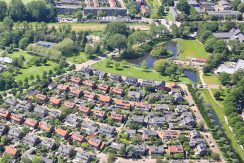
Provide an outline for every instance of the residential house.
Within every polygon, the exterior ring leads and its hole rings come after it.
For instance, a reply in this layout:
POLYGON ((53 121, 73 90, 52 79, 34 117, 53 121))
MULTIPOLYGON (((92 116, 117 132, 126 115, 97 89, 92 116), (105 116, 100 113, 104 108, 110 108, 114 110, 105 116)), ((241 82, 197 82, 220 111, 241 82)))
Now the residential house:
POLYGON ((62 114, 61 111, 57 110, 52 110, 49 112, 49 116, 53 118, 59 118, 61 115, 62 114))
POLYGON ((81 128, 85 130, 89 133, 91 134, 96 132, 98 129, 98 127, 94 124, 96 123, 86 122, 88 121, 83 121, 81 124, 81 128))
POLYGON ((99 118, 104 118, 106 116, 106 112, 102 110, 95 109, 93 112, 93 116, 94 115, 99 118))
POLYGON ((41 106, 37 106, 34 108, 34 112, 41 116, 42 117, 46 117, 44 116, 48 115, 48 111, 47 107, 41 106))
POLYGON ((106 136, 112 137, 113 133, 114 135, 115 129, 115 128, 111 126, 105 125, 104 126, 102 125, 100 126, 98 131, 103 134, 108 135, 106 136))
POLYGON ((102 145, 102 141, 99 139, 94 136, 96 135, 92 135, 88 136, 87 140, 90 145, 98 149, 100 149, 101 145, 102 145))
POLYGON ((127 135, 128 133, 128 136, 132 138, 136 136, 136 130, 133 130, 129 129, 124 131, 127 135))
POLYGON ((0 136, 7 134, 7 133, 9 129, 9 127, 8 126, 4 124, 0 124, 0 136))
POLYGON ((150 127, 155 128, 162 127, 166 124, 166 120, 165 117, 151 117, 153 118, 149 118, 148 123, 150 127))
POLYGON ((143 132, 142 139, 145 140, 149 140, 151 136, 152 137, 157 138, 158 137, 158 133, 154 130, 143 130, 143 132))
POLYGON ((65 122, 66 124, 75 128, 80 126, 81 120, 76 116, 77 115, 71 114, 67 116, 65 120, 65 122))
POLYGON ((143 87, 147 86, 154 87, 155 85, 154 81, 152 80, 143 80, 141 83, 142 88, 143 87))
POLYGON ((91 109, 88 107, 87 107, 80 105, 78 108, 78 110, 87 115, 89 115, 91 113, 91 109))
POLYGON ((109 104, 113 101, 112 100, 109 96, 102 95, 98 95, 98 99, 100 102, 109 104))
POLYGON ((88 99, 94 100, 96 98, 96 94, 94 92, 84 91, 84 97, 88 99))
POLYGON ((80 71, 81 73, 81 74, 87 77, 89 77, 93 75, 93 69, 89 68, 84 68, 80 71))
POLYGON ((79 162, 87 163, 91 161, 93 157, 92 156, 91 154, 83 150, 78 150, 76 153, 75 160, 77 160, 79 162))
POLYGON ((102 71, 97 70, 95 71, 94 72, 94 76, 98 77, 100 80, 106 78, 107 77, 107 73, 106 73, 102 71))
POLYGON ((147 149, 145 145, 129 145, 128 149, 129 148, 133 148, 132 149, 135 155, 140 155, 138 156, 142 155, 142 156, 146 155, 147 151, 147 149))
POLYGON ((175 111, 179 113, 188 112, 188 107, 189 109, 188 105, 177 105, 175 109, 175 111))
POLYGON ((132 105, 127 101, 125 101, 120 99, 116 99, 114 100, 115 104, 115 107, 118 108, 122 108, 128 110, 130 110, 132 105))
POLYGON ((46 139, 42 139, 41 144, 41 145, 47 147, 45 148, 49 149, 53 150, 56 146, 55 141, 52 139, 44 138, 46 139))
POLYGON ((71 136, 72 140, 74 140, 80 143, 84 142, 85 140, 85 136, 81 135, 80 132, 73 132, 71 136))
POLYGON ((164 146, 156 146, 154 145, 149 147, 149 151, 151 155, 160 154, 161 155, 165 153, 164 146))
POLYGON ((137 91, 128 91, 127 97, 128 96, 130 100, 133 100, 140 101, 141 97, 141 93, 137 91))
POLYGON ((17 158, 20 154, 19 150, 16 148, 12 146, 5 146, 5 153, 6 153, 15 158, 17 158))
POLYGON ((69 135, 68 131, 64 130, 60 128, 57 128, 55 131, 56 134, 64 139, 66 139, 70 136, 69 135))
POLYGON ((135 105, 135 109, 142 111, 150 112, 149 111, 151 110, 151 106, 148 104, 141 102, 136 102, 135 105))
POLYGON ((52 132, 54 129, 55 128, 51 125, 43 121, 39 122, 39 128, 44 131, 47 132, 52 132))
POLYGON ((161 139, 164 140, 177 139, 179 136, 179 132, 174 130, 161 130, 163 131, 159 131, 158 134, 161 139))
POLYGON ((10 98, 6 98, 5 101, 6 104, 12 107, 15 107, 18 103, 19 102, 14 99, 10 98))
POLYGON ((209 153, 209 151, 205 143, 200 143, 202 144, 198 144, 196 147, 196 153, 194 154, 202 156, 210 154, 209 153))
POLYGON ((82 83, 87 86, 92 88, 93 89, 96 87, 95 82, 96 81, 88 80, 84 80, 82 83))
POLYGON ((36 129, 38 127, 39 123, 39 122, 35 120, 30 118, 26 118, 25 122, 23 123, 29 126, 34 129, 36 129))
POLYGON ((23 142, 28 145, 31 146, 36 146, 40 141, 39 137, 36 136, 32 134, 28 134, 23 138, 23 142))
POLYGON ((169 105, 165 104, 161 104, 156 106, 155 107, 155 111, 161 111, 159 112, 169 111, 170 110, 169 105))
POLYGON ((168 146, 167 152, 170 154, 184 153, 183 147, 180 145, 170 145, 172 146, 168 146))
POLYGON ((68 109, 72 109, 77 105, 73 102, 69 101, 65 101, 64 104, 64 106, 68 109))
POLYGON ((135 78, 126 77, 125 81, 124 82, 129 85, 139 86, 138 85, 138 80, 139 79, 135 78))
POLYGON ((62 84, 58 84, 57 89, 61 91, 68 92, 69 90, 69 86, 67 85, 62 84))
POLYGON ((80 97, 82 94, 82 90, 75 88, 71 87, 73 88, 70 88, 70 93, 75 96, 78 97, 80 97))
POLYGON ((11 64, 13 60, 12 58, 8 57, 0 57, 0 62, 3 63, 11 64))
POLYGON ((189 144, 189 145, 191 148, 195 148, 197 145, 201 144, 205 144, 205 140, 201 138, 191 138, 189 144))
POLYGON ((191 139, 200 138, 201 136, 199 132, 200 131, 194 130, 193 129, 190 133, 190 137, 191 139))
POLYGON ((0 117, 2 118, 6 118, 6 119, 10 118, 11 114, 11 113, 6 110, 2 108, 0 108, 0 117))
POLYGON ((213 33, 213 36, 220 39, 231 40, 229 39, 234 40, 238 40, 240 42, 244 42, 244 34, 240 29, 236 29, 234 28, 229 31, 227 32, 217 32, 213 33))
POLYGON ((121 143, 113 142, 109 147, 117 151, 120 151, 124 146, 125 148, 125 145, 121 143))
POLYGON ((107 93, 109 91, 110 87, 109 85, 102 84, 98 84, 97 88, 105 93, 107 93))
POLYGON ((122 122, 124 117, 123 116, 123 115, 117 113, 113 111, 112 113, 111 111, 111 118, 116 121, 121 122, 122 122))
POLYGON ((11 127, 7 135, 9 138, 14 139, 21 139, 24 135, 24 134, 21 130, 20 128, 12 127, 11 127))
POLYGON ((195 127, 196 124, 191 112, 183 112, 180 117, 181 121, 180 120, 179 126, 183 127, 184 128, 191 128, 195 127))
POLYGON ((24 116, 20 114, 14 114, 12 113, 10 117, 11 120, 20 124, 22 124, 25 120, 24 116))
POLYGON ((144 120, 144 116, 142 116, 132 115, 131 120, 132 121, 135 123, 142 125, 144 125, 145 121, 144 120))
POLYGON ((72 82, 75 84, 79 85, 83 82, 82 81, 79 77, 73 76, 72 76, 70 80, 72 82))
POLYGON ((36 94, 35 96, 39 103, 40 102, 47 102, 49 100, 48 96, 41 94, 37 93, 39 94, 36 94))
POLYGON ((124 90, 117 87, 110 87, 110 92, 111 92, 118 95, 122 96, 124 92, 122 91, 124 90))
POLYGON ((175 93, 173 96, 173 101, 179 103, 179 102, 183 102, 184 100, 184 99, 181 93, 175 93))
POLYGON ((15 107, 16 109, 24 111, 32 111, 34 106, 33 105, 31 102, 27 101, 22 101, 18 103, 15 107))
POLYGON ((122 8, 114 7, 115 8, 109 7, 85 7, 84 10, 84 15, 93 15, 97 16, 99 11, 103 12, 101 13, 106 13, 107 16, 126 16, 127 14, 127 10, 126 8, 122 8))
POLYGON ((61 144, 58 149, 58 152, 62 155, 70 157, 74 155, 75 153, 75 151, 72 146, 68 145, 61 144))
POLYGON ((62 100, 54 97, 51 97, 49 101, 49 102, 55 106, 60 106, 62 102, 62 100))
POLYGON ((163 81, 155 81, 155 90, 159 91, 160 90, 165 90, 165 82, 163 81))
POLYGON ((179 17, 179 14, 176 8, 171 6, 170 8, 169 6, 169 11, 171 15, 172 15, 175 20, 179 17))

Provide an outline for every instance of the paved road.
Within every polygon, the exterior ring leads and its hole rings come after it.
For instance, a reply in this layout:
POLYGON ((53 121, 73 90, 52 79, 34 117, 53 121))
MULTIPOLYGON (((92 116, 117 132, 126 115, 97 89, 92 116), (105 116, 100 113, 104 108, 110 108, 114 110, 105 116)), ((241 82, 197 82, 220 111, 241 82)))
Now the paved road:
MULTIPOLYGON (((205 121, 204 120, 199 110, 195 104, 195 103, 189 91, 188 92, 188 87, 184 84, 180 84, 181 88, 185 91, 187 92, 186 100, 195 105, 191 107, 191 108, 195 116, 198 123, 203 122, 205 121)), ((221 154, 219 153, 221 153, 219 148, 215 140, 212 135, 208 132, 201 132, 202 135, 205 139, 209 145, 212 144, 213 144, 215 145, 209 148, 213 151, 213 152, 221 154)), ((204 127, 206 129, 208 128, 204 122, 204 127)), ((223 162, 223 160, 224 160, 222 156, 221 157, 221 161, 219 162, 223 162)))

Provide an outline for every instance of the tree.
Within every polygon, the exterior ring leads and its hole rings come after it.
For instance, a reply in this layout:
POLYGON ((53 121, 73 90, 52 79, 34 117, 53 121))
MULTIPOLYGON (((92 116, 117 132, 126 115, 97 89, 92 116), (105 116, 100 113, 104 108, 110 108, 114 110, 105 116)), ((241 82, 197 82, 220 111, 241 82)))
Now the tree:
POLYGON ((151 50, 150 55, 151 55, 156 58, 162 58, 172 56, 172 53, 166 49, 162 46, 158 46, 156 47, 151 50))
POLYGON ((125 35, 119 34, 115 34, 111 36, 110 36, 108 40, 108 45, 112 47, 114 49, 118 49, 119 51, 119 55, 122 49, 126 49, 127 47, 127 39, 125 35))
POLYGON ((0 12, 1 10, 0 15, 0 21, 2 21, 7 14, 8 12, 7 3, 4 1, 0 1, 0 12))
POLYGON ((42 163, 42 161, 41 157, 37 156, 34 156, 32 160, 32 163, 42 163))
POLYGON ((158 17, 163 17, 165 13, 164 12, 165 9, 163 5, 162 5, 158 7, 157 14, 158 17))
POLYGON ((28 15, 28 19, 31 21, 37 21, 42 22, 40 21, 48 22, 54 19, 56 16, 53 11, 55 9, 52 6, 44 1, 32 1, 27 4, 26 9, 28 15))
POLYGON ((8 140, 6 136, 1 136, 1 143, 5 145, 6 145, 8 140))
POLYGON ((115 155, 111 153, 110 152, 107 156, 107 163, 113 163, 116 159, 115 155))
POLYGON ((163 37, 167 38, 171 36, 170 35, 169 33, 170 33, 166 27, 162 25, 158 26, 154 25, 151 25, 150 28, 149 32, 152 38, 153 37, 157 37, 161 38, 159 37, 163 37))
POLYGON ((234 2, 233 0, 231 4, 234 10, 237 10, 238 5, 241 3, 241 0, 234 0, 234 2))
POLYGON ((244 3, 240 3, 237 8, 238 11, 242 13, 244 13, 244 3))
POLYGON ((149 39, 150 39, 150 37, 147 32, 143 31, 137 31, 133 32, 133 33, 129 35, 128 40, 128 42, 132 45, 136 44, 138 45, 143 43, 149 39))
POLYGON ((19 48, 24 49, 30 44, 30 42, 28 38, 25 37, 21 39, 19 43, 19 48))
POLYGON ((219 81, 220 79, 221 84, 225 85, 230 83, 231 81, 230 75, 224 72, 222 74, 221 72, 218 76, 219 81))
POLYGON ((214 153, 214 151, 211 155, 211 158, 214 160, 218 161, 220 159, 220 155, 218 153, 214 153))
POLYGON ((129 29, 126 25, 125 23, 117 22, 112 22, 114 23, 110 23, 106 26, 105 31, 105 32, 108 36, 116 34, 128 35, 129 33, 129 29))
POLYGON ((147 69, 148 68, 147 64, 148 63, 144 60, 141 65, 141 66, 143 69, 147 69))
POLYGON ((27 15, 26 12, 26 8, 22 1, 20 0, 11 0, 9 7, 9 16, 15 21, 23 21, 25 20, 27 15))
POLYGON ((9 17, 5 17, 3 21, 4 28, 7 30, 12 30, 12 29, 14 25, 14 24, 13 20, 9 17))
POLYGON ((176 6, 178 10, 185 13, 186 14, 190 14, 190 9, 191 7, 186 0, 180 0, 179 3, 178 2, 176 6))

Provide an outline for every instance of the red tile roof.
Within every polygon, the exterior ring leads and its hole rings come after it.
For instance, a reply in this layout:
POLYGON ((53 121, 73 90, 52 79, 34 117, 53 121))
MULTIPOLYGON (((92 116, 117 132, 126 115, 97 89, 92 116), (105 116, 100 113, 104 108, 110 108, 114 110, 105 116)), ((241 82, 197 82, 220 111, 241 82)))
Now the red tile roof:
POLYGON ((83 142, 85 139, 85 137, 78 132, 74 132, 71 136, 72 139, 78 141, 79 142, 83 142))
POLYGON ((11 113, 7 111, 2 108, 0 110, 0 117, 9 118, 10 118, 11 114, 11 113))
POLYGON ((10 146, 6 146, 5 149, 5 153, 6 153, 12 156, 17 156, 19 153, 18 149, 17 149, 14 147, 10 146))
POLYGON ((131 108, 131 104, 129 102, 121 100, 122 99, 116 99, 114 100, 116 105, 125 109, 130 109, 131 108))
POLYGON ((99 95, 98 98, 99 101, 103 102, 108 103, 112 102, 112 100, 109 96, 99 95))
POLYGON ((123 89, 122 89, 115 87, 111 87, 110 90, 110 92, 120 95, 124 94, 123 93, 123 89))
POLYGON ((161 139, 173 139, 178 138, 179 134, 179 132, 175 130, 163 130, 158 133, 158 134, 161 139))
POLYGON ((95 99, 96 95, 95 93, 86 91, 84 93, 84 97, 90 99, 95 99))
POLYGON ((74 102, 69 101, 65 101, 64 104, 65 107, 69 109, 72 109, 76 106, 74 102))
POLYGON ((38 124, 39 122, 33 119, 27 118, 24 123, 25 124, 34 128, 38 127, 38 124))
POLYGON ((83 106, 79 106, 78 110, 82 112, 87 114, 91 112, 90 108, 88 107, 83 106))
POLYGON ((53 130, 53 126, 49 124, 48 124, 45 122, 41 122, 39 123, 39 127, 42 131, 43 130, 47 132, 51 132, 53 130))
POLYGON ((96 86, 95 85, 95 82, 93 81, 88 80, 84 80, 82 83, 87 86, 92 87, 96 86))
POLYGON ((115 112, 112 112, 111 114, 111 118, 115 120, 122 121, 123 119, 123 115, 119 114, 115 112))
POLYGON ((69 86, 63 84, 59 84, 57 87, 57 89, 64 91, 68 91, 69 90, 69 86))
POLYGON ((63 138, 67 138, 68 134, 69 135, 67 131, 60 128, 57 128, 55 131, 55 133, 59 135, 60 136, 65 137, 63 138))
POLYGON ((107 85, 100 84, 96 87, 99 89, 103 91, 107 91, 106 92, 108 91, 110 87, 107 85))
POLYGON ((41 94, 36 94, 35 97, 39 100, 44 101, 48 101, 49 97, 48 99, 48 96, 41 94))
POLYGON ((82 90, 74 88, 73 89, 72 87, 70 92, 73 94, 78 96, 81 95, 82 91, 82 90))
POLYGON ((11 114, 10 118, 15 121, 21 123, 25 122, 24 121, 24 118, 20 116, 15 114, 11 114))
POLYGON ((183 153, 184 151, 182 146, 180 145, 170 145, 172 146, 168 146, 168 150, 166 150, 170 153, 183 153))
POLYGON ((96 108, 93 112, 93 114, 99 117, 105 117, 106 116, 106 112, 102 110, 96 110, 96 108))
POLYGON ((56 99, 58 98, 51 97, 49 101, 50 102, 55 105, 60 105, 61 103, 61 99, 56 99))
POLYGON ((87 139, 89 144, 97 148, 101 148, 100 147, 102 143, 102 141, 96 138, 95 135, 90 135, 87 139))
POLYGON ((81 79, 78 77, 72 76, 70 80, 74 83, 79 84, 81 84, 81 79))
POLYGON ((196 62, 203 62, 203 63, 207 62, 207 59, 205 58, 196 58, 196 62))

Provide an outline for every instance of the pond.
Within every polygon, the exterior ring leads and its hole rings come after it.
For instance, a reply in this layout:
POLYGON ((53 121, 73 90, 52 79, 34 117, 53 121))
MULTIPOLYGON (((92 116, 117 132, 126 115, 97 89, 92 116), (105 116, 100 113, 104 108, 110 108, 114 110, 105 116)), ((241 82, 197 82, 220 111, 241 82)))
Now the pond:
MULTIPOLYGON (((150 54, 151 53, 144 53, 146 54, 142 57, 134 59, 129 59, 127 60, 128 62, 136 65, 141 66, 144 61, 146 61, 148 69, 149 68, 153 68, 154 62, 158 59, 153 58, 150 54)), ((176 42, 175 42, 170 41, 162 45, 163 46, 167 49, 173 53, 173 56, 169 58, 174 59, 177 57, 177 49, 176 42)))
POLYGON ((198 78, 197 73, 191 70, 184 70, 184 75, 194 83, 197 83, 198 82, 198 78))

